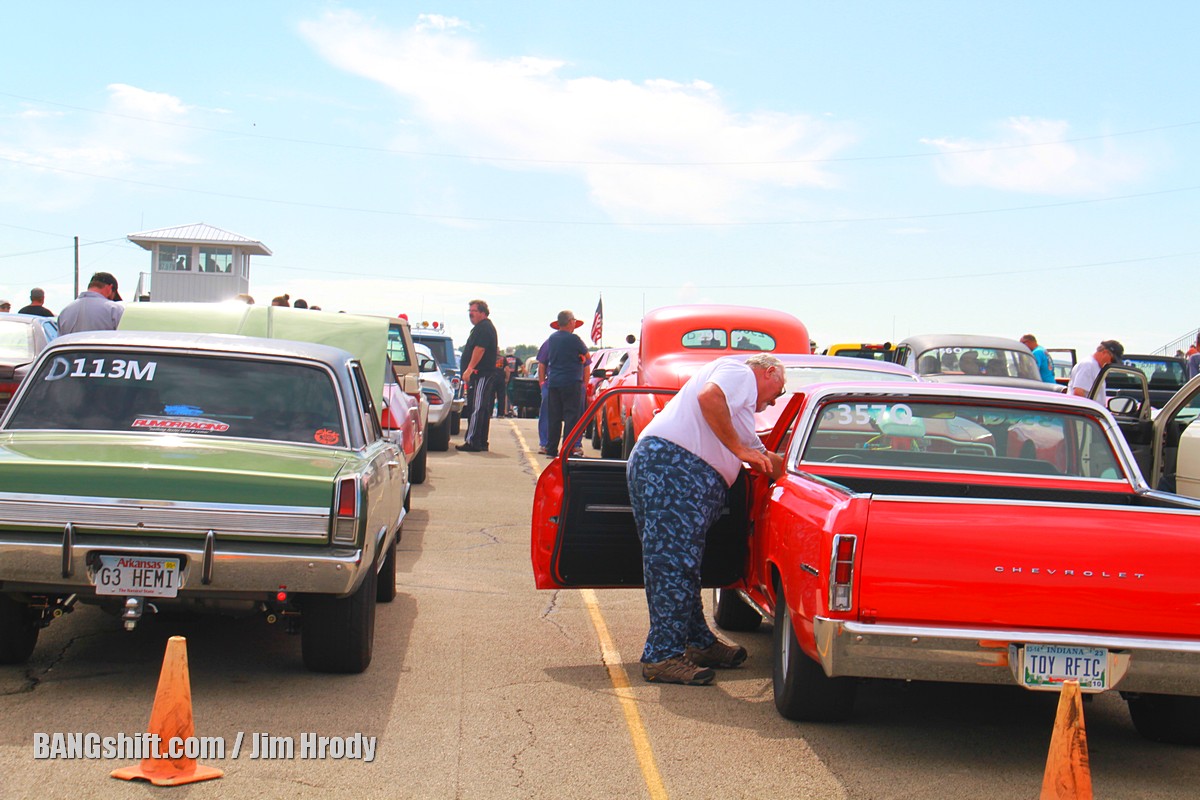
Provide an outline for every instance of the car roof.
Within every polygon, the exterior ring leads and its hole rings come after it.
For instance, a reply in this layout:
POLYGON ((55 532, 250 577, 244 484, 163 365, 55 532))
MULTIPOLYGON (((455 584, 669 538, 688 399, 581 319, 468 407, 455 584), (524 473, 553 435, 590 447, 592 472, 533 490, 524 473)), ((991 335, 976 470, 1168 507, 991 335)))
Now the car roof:
POLYGON ((948 346, 969 348, 974 347, 994 349, 1021 350, 1029 351, 1027 347, 1018 340, 1005 337, 978 335, 974 334, 951 334, 926 334, 907 337, 900 342, 898 346, 908 346, 918 352, 948 346))

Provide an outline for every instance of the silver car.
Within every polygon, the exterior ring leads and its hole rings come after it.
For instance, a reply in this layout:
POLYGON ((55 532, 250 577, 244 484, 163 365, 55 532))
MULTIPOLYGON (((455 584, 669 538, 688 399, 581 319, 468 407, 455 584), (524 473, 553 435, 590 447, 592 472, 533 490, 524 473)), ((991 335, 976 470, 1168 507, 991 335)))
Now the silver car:
POLYGON ((1061 392, 1064 388, 1056 383, 1043 382, 1031 351, 1019 341, 1002 337, 961 334, 926 334, 906 338, 897 345, 894 361, 915 371, 924 380, 936 382, 986 384, 1061 392))
POLYGON ((434 357, 430 348, 426 344, 415 343, 414 347, 420 373, 421 390, 428 402, 429 409, 428 416, 427 439, 429 450, 444 451, 448 450, 452 432, 452 416, 454 409, 454 392, 434 357))

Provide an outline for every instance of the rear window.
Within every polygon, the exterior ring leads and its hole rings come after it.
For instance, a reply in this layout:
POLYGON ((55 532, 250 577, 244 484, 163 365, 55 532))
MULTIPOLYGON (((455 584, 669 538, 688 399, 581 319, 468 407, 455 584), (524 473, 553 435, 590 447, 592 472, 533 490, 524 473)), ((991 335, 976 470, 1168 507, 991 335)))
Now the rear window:
POLYGON ((26 391, 7 423, 6 429, 129 431, 160 432, 190 435, 262 439, 345 447, 345 427, 333 377, 321 367, 295 363, 223 357, 113 350, 60 353, 42 363, 37 373, 27 379, 26 391))
POLYGON ((773 351, 777 344, 773 336, 765 332, 747 329, 735 329, 731 331, 720 329, 705 328, 690 331, 684 334, 681 341, 683 347, 687 349, 728 349, 750 351, 773 351))
MULTIPOLYGON (((1180 362, 1132 357, 1127 357, 1122 360, 1122 365, 1140 370, 1146 376, 1150 389, 1179 389, 1186 381, 1184 364, 1180 362)), ((1111 388, 1141 388, 1133 377, 1116 372, 1106 377, 1106 387, 1111 388)))
POLYGON ((24 322, 0 320, 0 359, 12 362, 30 361, 34 353, 31 325, 24 322))
POLYGON ((1040 374, 1033 356, 1028 350, 1020 351, 998 348, 976 347, 940 347, 923 352, 917 359, 917 372, 921 375, 972 375, 992 377, 1008 377, 1040 380, 1040 374))
POLYGON ((840 398, 827 402, 819 411, 815 429, 808 439, 800 461, 988 473, 998 472, 1114 479, 1125 479, 1109 437, 1095 418, 1043 409, 1035 410, 977 404, 932 402, 916 399, 896 403, 894 399, 840 398))

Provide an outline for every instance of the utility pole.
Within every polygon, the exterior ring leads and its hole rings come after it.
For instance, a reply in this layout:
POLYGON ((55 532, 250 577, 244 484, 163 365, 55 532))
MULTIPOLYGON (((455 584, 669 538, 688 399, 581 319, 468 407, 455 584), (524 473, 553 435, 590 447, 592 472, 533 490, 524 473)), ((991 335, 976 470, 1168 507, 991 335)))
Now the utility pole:
POLYGON ((72 296, 72 300, 79 295, 79 237, 75 235, 74 240, 74 291, 72 296))

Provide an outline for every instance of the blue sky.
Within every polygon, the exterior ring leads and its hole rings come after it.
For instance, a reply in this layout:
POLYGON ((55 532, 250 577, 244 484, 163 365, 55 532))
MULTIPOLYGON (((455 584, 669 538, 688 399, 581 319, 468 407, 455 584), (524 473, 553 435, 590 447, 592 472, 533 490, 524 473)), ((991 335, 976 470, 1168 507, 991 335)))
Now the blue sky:
POLYGON ((1200 207, 1200 70, 1194 40, 1200 5, 1180 2, 572 3, 253 2, 245 3, 22 3, 6 10, 0 46, 0 295, 21 306, 33 284, 47 288, 47 305, 56 311, 72 296, 72 237, 80 236, 82 277, 103 268, 132 288, 150 255, 123 238, 132 232, 202 222, 262 241, 275 253, 252 262, 251 293, 262 303, 283 292, 326 308, 443 321, 465 339, 469 299, 487 299, 504 345, 540 342, 561 307, 588 321, 602 292, 609 345, 637 330, 644 310, 682 302, 722 302, 785 309, 805 321, 819 346, 845 341, 885 341, 920 333, 1037 334, 1043 345, 1092 349, 1101 338, 1120 338, 1130 352, 1152 351, 1199 326, 1197 212, 1200 207))

